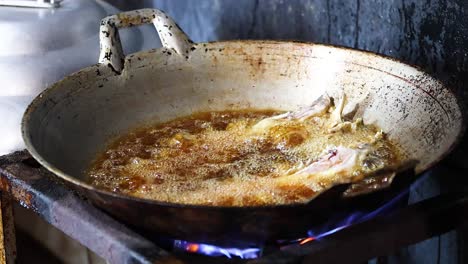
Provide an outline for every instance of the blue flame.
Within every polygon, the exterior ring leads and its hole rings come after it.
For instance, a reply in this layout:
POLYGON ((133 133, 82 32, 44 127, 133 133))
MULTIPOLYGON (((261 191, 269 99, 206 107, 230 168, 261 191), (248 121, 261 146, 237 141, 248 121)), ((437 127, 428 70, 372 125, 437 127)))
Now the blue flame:
MULTIPOLYGON (((399 201, 408 194, 410 190, 416 187, 427 177, 429 173, 426 173, 410 186, 382 206, 375 210, 371 211, 360 211, 354 212, 348 215, 338 215, 332 218, 324 225, 307 232, 307 237, 294 240, 278 240, 277 243, 278 248, 282 249, 282 248, 292 244, 298 244, 307 243, 311 241, 316 241, 346 228, 351 225, 364 222, 378 216, 387 214, 395 210, 399 201)), ((201 243, 196 243, 180 240, 175 240, 173 243, 173 249, 177 251, 189 252, 199 254, 217 257, 237 258, 246 259, 253 259, 261 257, 263 250, 261 246, 257 247, 249 247, 247 246, 242 248, 226 247, 222 247, 214 245, 201 243)))
POLYGON ((399 201, 408 194, 410 190, 416 188, 422 181, 428 177, 429 173, 426 173, 416 181, 412 185, 401 192, 389 201, 382 206, 370 212, 355 212, 346 217, 341 217, 342 220, 335 221, 331 220, 327 222, 326 226, 320 228, 316 228, 307 232, 308 237, 313 237, 314 241, 332 234, 337 232, 345 228, 354 224, 361 223, 371 219, 377 216, 385 215, 395 210, 399 201))
POLYGON ((208 244, 198 243, 193 243, 185 241, 179 240, 174 240, 174 250, 180 250, 200 254, 217 257, 221 257, 223 256, 229 258, 237 257, 243 259, 252 259, 260 257, 262 252, 262 248, 226 248, 208 244), (196 250, 192 251, 189 247, 196 246, 196 250))

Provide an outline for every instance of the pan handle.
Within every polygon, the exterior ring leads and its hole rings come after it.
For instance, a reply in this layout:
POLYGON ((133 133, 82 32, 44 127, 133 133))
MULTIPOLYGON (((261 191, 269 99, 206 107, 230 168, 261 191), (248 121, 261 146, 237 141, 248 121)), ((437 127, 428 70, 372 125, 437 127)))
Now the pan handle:
POLYGON ((107 17, 101 20, 100 31, 100 48, 99 63, 109 65, 116 73, 121 73, 124 67, 124 61, 125 57, 119 35, 118 29, 140 25, 153 23, 164 47, 171 49, 177 54, 187 56, 194 44, 188 37, 172 19, 162 11, 157 9, 140 9, 121 13, 107 17))

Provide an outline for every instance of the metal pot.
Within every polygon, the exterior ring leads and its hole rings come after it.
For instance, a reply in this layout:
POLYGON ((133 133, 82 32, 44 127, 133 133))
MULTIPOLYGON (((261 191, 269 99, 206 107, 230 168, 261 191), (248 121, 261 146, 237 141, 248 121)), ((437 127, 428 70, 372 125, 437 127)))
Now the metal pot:
MULTIPOLYGON (((261 240, 299 235, 314 223, 326 220, 334 210, 359 207, 364 203, 362 197, 344 198, 335 189, 305 205, 254 207, 220 207, 173 204, 136 198, 100 190, 86 183, 84 171, 96 154, 104 148, 109 139, 143 123, 164 121, 199 111, 251 108, 270 108, 289 110, 309 104, 325 92, 336 98, 344 92, 348 100, 343 113, 363 117, 364 123, 377 125, 413 159, 419 160, 414 172, 419 174, 433 165, 451 150, 462 134, 463 126, 461 108, 455 95, 438 81, 417 69, 392 59, 366 52, 320 44, 271 41, 234 41, 193 44, 172 19, 159 10, 143 9, 108 17, 101 22, 101 50, 99 64, 84 69, 67 77, 49 88, 35 99, 26 111, 23 120, 23 137, 30 152, 41 164, 82 193, 98 206, 130 225, 142 230, 149 236, 156 233, 178 238, 206 241, 227 238, 231 240, 261 240), (117 29, 145 23, 154 23, 164 47, 124 56, 117 29)), ((384 191, 369 195, 364 201, 372 201, 384 191)))
MULTIPOLYGON (((69 74, 87 66, 94 64, 99 52, 99 48, 97 44, 99 40, 99 21, 108 15, 116 13, 120 11, 108 3, 97 0, 93 1, 85 0, 64 1, 51 3, 47 1, 0 1, 0 33, 2 37, 0 43, 0 118, 2 118, 2 136, 0 140, 0 155, 25 148, 20 131, 21 117, 29 102, 48 86, 69 74), (22 7, 2 6, 6 4, 29 5, 29 7, 22 7)), ((140 50, 145 44, 144 33, 149 31, 134 30, 133 32, 124 32, 121 37, 126 43, 127 48, 134 51, 140 50)))

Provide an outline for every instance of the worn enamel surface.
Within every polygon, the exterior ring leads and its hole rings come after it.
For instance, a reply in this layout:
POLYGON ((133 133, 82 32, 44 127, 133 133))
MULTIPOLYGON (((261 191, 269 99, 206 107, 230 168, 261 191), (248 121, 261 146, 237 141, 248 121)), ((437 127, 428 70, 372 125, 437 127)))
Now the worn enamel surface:
POLYGON ((356 117, 362 117, 366 123, 375 123, 406 151, 409 157, 420 161, 416 171, 422 171, 448 151, 460 134, 462 126, 462 117, 457 101, 451 92, 434 79, 412 67, 368 53, 321 45, 287 42, 240 41, 197 44, 188 59, 166 48, 133 54, 127 57, 122 74, 117 74, 104 64, 84 69, 56 84, 33 103, 25 118, 25 140, 33 153, 66 174, 81 177, 83 169, 109 138, 145 122, 163 121, 197 111, 236 109, 249 107, 291 110, 310 103, 323 93, 338 97, 344 92, 349 100, 345 106, 345 113, 356 111, 356 117))

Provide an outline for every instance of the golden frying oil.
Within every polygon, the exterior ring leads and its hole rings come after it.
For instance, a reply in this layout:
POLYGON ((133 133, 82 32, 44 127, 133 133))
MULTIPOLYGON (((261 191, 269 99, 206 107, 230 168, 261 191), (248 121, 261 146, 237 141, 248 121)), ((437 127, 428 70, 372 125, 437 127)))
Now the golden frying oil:
POLYGON ((282 123, 262 134, 252 134, 250 128, 262 119, 278 114, 275 110, 249 110, 198 113, 161 124, 137 129, 115 140, 94 162, 87 173, 92 184, 102 188, 139 197, 169 202, 189 204, 205 204, 231 206, 282 204, 305 202, 314 196, 314 192, 303 186, 290 186, 286 189, 277 185, 275 178, 289 173, 318 159, 325 149, 335 146, 355 147, 359 144, 373 142, 377 149, 385 152, 382 156, 385 163, 395 163, 398 159, 398 150, 386 139, 375 141, 375 136, 378 131, 376 127, 368 125, 359 125, 353 130, 330 132, 329 127, 330 113, 300 122, 294 120, 282 123))

